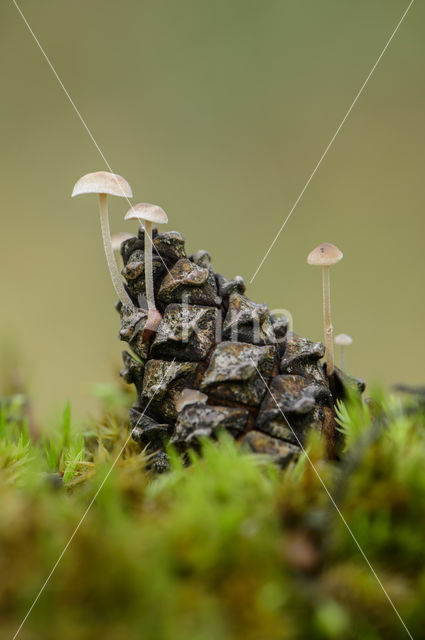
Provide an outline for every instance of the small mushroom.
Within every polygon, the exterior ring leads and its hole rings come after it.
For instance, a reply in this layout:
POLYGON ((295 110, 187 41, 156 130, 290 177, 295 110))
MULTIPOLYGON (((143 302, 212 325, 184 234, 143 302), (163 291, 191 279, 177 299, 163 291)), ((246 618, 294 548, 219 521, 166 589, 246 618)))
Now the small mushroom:
POLYGON ((117 263, 119 264, 121 269, 123 266, 123 260, 120 251, 122 243, 130 239, 135 237, 134 235, 126 232, 119 232, 111 235, 111 242, 113 251, 118 255, 117 263))
POLYGON ((332 377, 334 372, 333 332, 333 328, 331 320, 330 276, 329 273, 329 267, 337 263, 343 258, 343 254, 335 245, 328 243, 323 243, 317 247, 308 255, 307 260, 308 264, 322 267, 323 287, 323 308, 324 322, 325 344, 326 370, 328 377, 332 377))
POLYGON ((184 407, 191 404, 200 403, 206 403, 208 399, 207 395, 195 389, 185 388, 181 392, 175 404, 177 412, 182 411, 184 407))
POLYGON ((129 199, 133 196, 131 188, 127 181, 119 175, 101 171, 87 174, 78 180, 75 185, 72 193, 72 197, 83 194, 94 193, 99 195, 100 217, 104 247, 108 266, 115 290, 122 304, 132 306, 133 304, 124 287, 114 255, 111 238, 109 223, 107 195, 113 195, 129 199))
POLYGON ((123 242, 130 239, 135 237, 134 235, 126 232, 120 232, 113 234, 111 237, 112 247, 114 252, 116 252, 120 251, 121 246, 123 242))
POLYGON ((340 367, 343 371, 345 363, 345 347, 349 346, 353 343, 353 339, 349 335, 341 333, 343 334, 338 334, 335 338, 335 342, 340 348, 340 367))
POLYGON ((162 318, 162 316, 156 308, 153 283, 152 254, 153 243, 152 240, 152 224, 165 224, 169 221, 167 215, 163 209, 159 206, 147 203, 140 203, 135 205, 129 210, 125 216, 125 220, 137 220, 143 224, 145 230, 144 237, 145 280, 147 304, 148 304, 148 316, 144 331, 144 339, 148 339, 156 330, 162 318))

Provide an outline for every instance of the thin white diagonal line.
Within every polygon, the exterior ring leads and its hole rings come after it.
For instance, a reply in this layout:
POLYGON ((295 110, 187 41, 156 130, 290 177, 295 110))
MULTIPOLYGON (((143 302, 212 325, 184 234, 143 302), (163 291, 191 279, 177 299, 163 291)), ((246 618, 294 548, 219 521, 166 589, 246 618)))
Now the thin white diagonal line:
MULTIPOLYGON (((83 126, 96 148, 104 162, 110 172, 114 174, 114 172, 88 126, 63 83, 61 79, 34 32, 23 13, 16 1, 17 0, 12 0, 13 3, 41 52, 51 70, 58 82, 83 126)), ((116 181, 118 186, 130 207, 133 207, 129 199, 124 193, 122 187, 117 179, 116 181)), ((174 277, 169 270, 161 255, 157 251, 157 253, 171 278, 175 281, 174 277)), ((154 248, 153 240, 149 237, 152 247, 154 248)), ((140 226, 142 229, 142 225, 140 222, 140 226)))
MULTIPOLYGON (((151 397, 139 418, 135 426, 131 430, 128 437, 104 478, 77 525, 65 546, 47 577, 17 630, 11 640, 16 640, 21 630, 43 592, 71 543, 86 517, 114 468, 129 442, 135 429, 136 429, 159 390, 159 387, 151 397)), ((166 380, 168 374, 171 374, 171 366, 162 378, 158 387, 166 380)), ((171 365, 175 362, 174 358, 171 365)))
POLYGON ((414 2, 414 0, 411 0, 409 4, 380 54, 377 60, 373 66, 349 108, 319 160, 292 207, 262 259, 252 277, 249 284, 253 282, 286 225, 300 201, 338 135, 357 102, 379 63, 384 55, 414 2))
POLYGON ((270 389, 267 383, 252 358, 250 358, 257 372, 264 384, 267 390, 292 433, 307 459, 330 500, 337 512, 365 561, 382 590, 405 630, 411 640, 414 640, 410 632, 379 577, 373 567, 366 555, 362 547, 355 536, 352 530, 334 499, 305 448, 294 430, 288 420, 270 389))

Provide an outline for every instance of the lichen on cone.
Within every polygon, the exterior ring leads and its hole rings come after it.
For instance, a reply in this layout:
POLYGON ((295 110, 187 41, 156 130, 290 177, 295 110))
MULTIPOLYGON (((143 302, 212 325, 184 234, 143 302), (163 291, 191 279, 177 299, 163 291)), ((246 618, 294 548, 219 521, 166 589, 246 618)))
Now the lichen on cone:
POLYGON ((336 369, 336 386, 331 390, 322 360, 325 352, 323 344, 311 341, 289 330, 286 318, 273 316, 266 305, 254 302, 245 295, 245 283, 239 275, 230 280, 214 271, 209 253, 202 250, 187 256, 183 236, 177 231, 153 233, 154 293, 157 308, 162 315, 161 322, 148 342, 143 337, 148 315, 143 307, 144 275, 143 229, 136 238, 125 240, 121 246, 126 289, 136 308, 118 304, 121 319, 120 339, 126 341, 136 357, 124 350, 121 375, 126 382, 135 385, 137 398, 129 414, 133 438, 152 453, 152 468, 159 472, 168 469, 167 444, 171 443, 183 454, 190 448, 198 448, 202 438, 215 438, 224 430, 252 452, 270 456, 282 467, 298 456, 310 430, 320 431, 328 439, 328 454, 333 457, 338 447, 338 434, 335 430, 334 405, 349 386, 363 392, 365 384, 336 369), (179 398, 186 389, 198 390, 207 396, 206 400, 193 402, 180 407, 179 398))

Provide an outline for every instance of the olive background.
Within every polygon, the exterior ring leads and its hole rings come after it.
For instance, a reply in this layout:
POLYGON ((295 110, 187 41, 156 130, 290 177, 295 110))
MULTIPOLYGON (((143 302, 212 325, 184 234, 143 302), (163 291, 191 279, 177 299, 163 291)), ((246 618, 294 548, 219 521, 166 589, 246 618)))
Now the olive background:
MULTIPOLYGON (((334 331, 349 333, 355 339, 346 359, 349 370, 370 382, 424 384, 424 220, 425 76, 424 4, 416 1, 252 285, 249 281, 405 9, 408 0, 124 0, 118 3, 110 0, 21 0, 20 6, 111 167, 130 181, 136 201, 156 202, 166 209, 170 222, 167 228, 184 233, 188 253, 204 247, 213 255, 214 268, 229 277, 240 273, 248 284, 248 297, 292 312, 295 331, 314 339, 322 339, 321 271, 305 264, 308 252, 323 240, 335 243, 344 253, 344 260, 331 270, 334 331)), ((70 198, 74 183, 82 174, 107 168, 11 1, 0 6, 0 149, 1 191, 0 273, 1 294, 0 335, 4 375, 6 358, 18 361, 29 381, 37 416, 48 416, 70 398, 75 415, 83 417, 97 407, 91 392, 94 383, 117 381, 122 345, 118 340, 118 316, 114 310, 115 294, 105 265, 96 196, 70 198)), ((110 198, 111 230, 136 231, 133 224, 122 221, 128 206, 124 199, 110 198)))

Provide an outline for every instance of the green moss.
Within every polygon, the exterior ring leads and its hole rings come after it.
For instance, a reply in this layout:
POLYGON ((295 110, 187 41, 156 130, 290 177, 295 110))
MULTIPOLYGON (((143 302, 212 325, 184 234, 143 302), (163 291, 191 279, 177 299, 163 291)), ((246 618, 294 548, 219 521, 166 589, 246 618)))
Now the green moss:
POLYGON ((415 639, 423 637, 425 586, 425 413, 420 404, 405 405, 376 393, 372 419, 369 407, 356 398, 340 409, 339 420, 347 442, 344 458, 339 464, 324 461, 322 441, 312 433, 306 455, 282 473, 267 460, 240 450, 231 438, 222 438, 219 443, 204 442, 202 457, 192 454, 191 467, 184 467, 179 457, 171 450, 172 471, 155 479, 145 469, 147 458, 131 440, 116 459, 128 437, 128 425, 123 422, 126 400, 122 395, 101 390, 109 413, 83 431, 73 428, 69 406, 55 432, 34 442, 28 436, 23 402, 17 398, 3 405, 0 415, 0 636, 11 638, 96 493, 101 489, 21 632, 21 639, 70 640, 85 638, 163 640, 199 640, 315 638, 406 638, 407 634, 326 493, 313 465, 328 488, 415 639))

